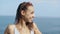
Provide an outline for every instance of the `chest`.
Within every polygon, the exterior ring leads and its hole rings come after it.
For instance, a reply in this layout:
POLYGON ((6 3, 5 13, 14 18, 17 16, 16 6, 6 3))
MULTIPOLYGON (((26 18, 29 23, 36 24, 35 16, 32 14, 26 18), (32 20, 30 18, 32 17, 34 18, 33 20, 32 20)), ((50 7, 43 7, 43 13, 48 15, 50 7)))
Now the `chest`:
POLYGON ((20 34, 31 34, 31 31, 26 27, 24 28, 15 28, 15 34, 17 33, 20 34))
POLYGON ((19 32, 22 34, 30 34, 30 30, 27 28, 22 28, 19 32))

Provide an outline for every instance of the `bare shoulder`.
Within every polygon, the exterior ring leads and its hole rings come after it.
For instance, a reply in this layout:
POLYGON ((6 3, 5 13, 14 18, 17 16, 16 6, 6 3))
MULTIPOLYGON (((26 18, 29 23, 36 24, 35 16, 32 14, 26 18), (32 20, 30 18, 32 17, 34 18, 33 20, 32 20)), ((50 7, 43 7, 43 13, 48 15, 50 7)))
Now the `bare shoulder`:
POLYGON ((33 28, 35 32, 35 34, 42 34, 40 30, 38 28, 36 24, 37 23, 33 23, 33 28))
POLYGON ((33 24, 33 28, 34 30, 38 30, 38 28, 35 22, 33 24))
POLYGON ((13 24, 9 24, 8 27, 10 29, 14 29, 15 25, 13 24))
POLYGON ((13 32, 14 28, 14 25, 13 24, 9 24, 6 28, 4 34, 9 34, 7 33, 13 32))
POLYGON ((34 21, 33 26, 33 27, 37 27, 37 25, 34 21))

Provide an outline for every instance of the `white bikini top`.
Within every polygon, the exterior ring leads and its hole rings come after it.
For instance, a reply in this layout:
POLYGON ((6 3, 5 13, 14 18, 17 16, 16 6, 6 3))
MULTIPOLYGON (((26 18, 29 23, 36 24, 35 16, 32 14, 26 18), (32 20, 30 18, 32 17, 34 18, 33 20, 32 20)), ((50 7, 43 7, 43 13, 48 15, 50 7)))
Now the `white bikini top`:
MULTIPOLYGON (((15 25, 14 33, 16 34, 20 34, 20 33, 17 29, 15 25)), ((31 30, 31 34, 34 34, 34 32, 35 31, 31 30)))

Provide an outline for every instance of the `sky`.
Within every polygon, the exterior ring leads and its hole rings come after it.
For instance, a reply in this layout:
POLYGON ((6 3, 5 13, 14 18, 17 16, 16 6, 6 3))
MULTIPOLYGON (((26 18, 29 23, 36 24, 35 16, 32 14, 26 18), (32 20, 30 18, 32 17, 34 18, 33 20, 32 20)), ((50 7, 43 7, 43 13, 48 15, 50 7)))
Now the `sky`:
POLYGON ((30 2, 34 5, 35 17, 60 17, 60 0, 0 0, 0 16, 15 16, 16 15, 16 11, 19 4, 23 2, 30 2))

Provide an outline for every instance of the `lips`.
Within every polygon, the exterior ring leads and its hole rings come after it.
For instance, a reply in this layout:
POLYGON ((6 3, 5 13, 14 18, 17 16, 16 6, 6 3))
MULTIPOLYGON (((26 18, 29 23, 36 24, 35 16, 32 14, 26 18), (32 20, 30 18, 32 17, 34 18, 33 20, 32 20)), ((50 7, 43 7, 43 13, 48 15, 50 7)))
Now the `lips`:
POLYGON ((31 21, 33 21, 33 18, 28 19, 31 21))
POLYGON ((32 19, 29 20, 33 21, 33 17, 32 19))

